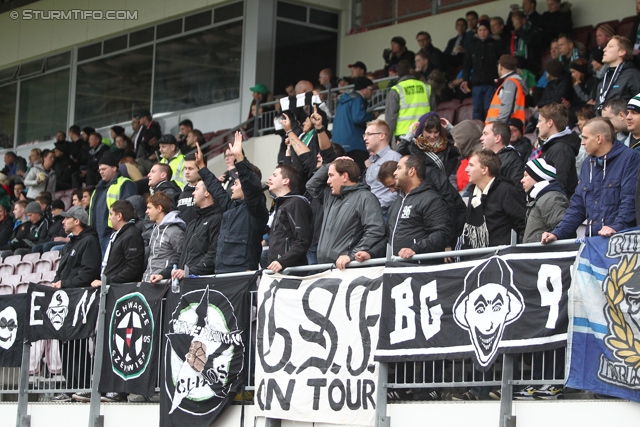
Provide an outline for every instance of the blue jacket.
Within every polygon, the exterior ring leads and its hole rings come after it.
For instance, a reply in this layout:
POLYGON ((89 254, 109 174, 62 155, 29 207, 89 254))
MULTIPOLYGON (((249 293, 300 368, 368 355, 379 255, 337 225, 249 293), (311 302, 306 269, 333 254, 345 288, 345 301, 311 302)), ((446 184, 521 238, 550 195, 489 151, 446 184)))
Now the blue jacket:
POLYGON ((367 112, 368 102, 359 92, 354 91, 340 96, 336 110, 332 133, 332 141, 341 145, 346 152, 357 150, 367 150, 362 136, 365 131, 367 122, 374 118, 373 112, 367 112))
POLYGON ((590 156, 583 163, 578 184, 575 192, 570 201, 570 205, 561 221, 552 233, 559 239, 571 238, 573 234, 582 222, 586 219, 587 225, 586 236, 596 236, 603 226, 609 226, 618 232, 636 225, 635 208, 635 201, 636 181, 640 164, 640 153, 616 141, 608 154, 598 158, 590 156))

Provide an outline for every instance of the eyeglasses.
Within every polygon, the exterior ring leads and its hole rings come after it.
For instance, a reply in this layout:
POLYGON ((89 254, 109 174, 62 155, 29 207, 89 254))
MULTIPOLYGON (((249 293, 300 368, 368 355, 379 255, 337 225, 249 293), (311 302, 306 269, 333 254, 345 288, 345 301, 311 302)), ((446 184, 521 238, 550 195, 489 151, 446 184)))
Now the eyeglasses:
POLYGON ((372 133, 368 132, 366 132, 363 134, 363 138, 365 138, 369 136, 375 135, 384 134, 384 132, 376 132, 372 133))

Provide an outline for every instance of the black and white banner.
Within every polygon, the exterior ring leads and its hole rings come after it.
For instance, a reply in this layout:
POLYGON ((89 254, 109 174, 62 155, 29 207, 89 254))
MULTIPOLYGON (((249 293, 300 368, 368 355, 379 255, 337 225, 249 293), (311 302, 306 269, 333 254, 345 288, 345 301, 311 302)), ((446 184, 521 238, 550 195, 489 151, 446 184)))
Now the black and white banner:
POLYGON ((571 269, 577 251, 561 252, 551 250, 543 253, 511 253, 486 259, 429 267, 386 268, 384 276, 384 287, 380 336, 374 359, 381 361, 416 361, 473 357, 478 369, 487 370, 500 353, 517 353, 557 348, 565 345, 567 336, 567 294, 571 281, 571 269))
POLYGON ((100 288, 69 288, 57 289, 50 286, 30 283, 28 290, 28 316, 29 326, 27 330, 27 337, 30 342, 48 339, 53 339, 64 341, 88 338, 95 333, 98 312, 99 308, 100 288))
POLYGON ((258 310, 255 402, 257 415, 272 418, 311 422, 323 422, 354 425, 374 425, 375 416, 378 368, 373 359, 373 352, 377 345, 382 289, 382 267, 327 272, 304 278, 276 275, 263 277, 258 292, 258 310))
POLYGON ((144 282, 140 283, 112 284, 109 288, 106 301, 105 334, 104 347, 105 351, 99 388, 100 392, 124 392, 150 396, 154 395, 158 369, 158 348, 160 344, 160 310, 166 287, 144 282))
POLYGON ((26 326, 26 322, 27 294, 19 294, 15 295, 4 295, 0 296, 0 367, 17 367, 21 365, 23 343, 26 326))
POLYGON ((179 293, 168 292, 165 314, 165 339, 163 345, 164 365, 161 373, 160 426, 210 426, 242 388, 246 375, 247 364, 245 351, 248 347, 250 314, 250 291, 255 285, 257 275, 226 278, 212 278, 184 279, 179 293))

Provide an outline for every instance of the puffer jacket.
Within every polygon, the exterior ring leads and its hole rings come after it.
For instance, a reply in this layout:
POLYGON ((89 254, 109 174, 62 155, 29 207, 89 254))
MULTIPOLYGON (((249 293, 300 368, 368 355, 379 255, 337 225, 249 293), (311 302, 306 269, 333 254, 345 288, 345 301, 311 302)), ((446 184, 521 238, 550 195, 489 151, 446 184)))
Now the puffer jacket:
POLYGON ((450 243, 454 233, 451 223, 452 219, 447 205, 443 198, 434 190, 428 182, 423 181, 420 185, 403 197, 397 198, 390 208, 389 213, 388 233, 394 256, 403 248, 410 248, 417 254, 443 251, 450 243))
POLYGON ((579 136, 568 128, 565 130, 549 137, 546 141, 539 143, 542 147, 541 154, 542 158, 554 165, 557 171, 556 178, 569 198, 572 196, 578 183, 576 167, 576 157, 582 144, 579 136))
POLYGON ((219 236, 217 238, 217 251, 219 255, 216 259, 215 269, 217 274, 253 270, 258 269, 262 247, 261 242, 268 219, 268 212, 266 206, 266 201, 259 178, 251 171, 249 161, 235 162, 245 199, 241 200, 232 200, 213 173, 205 167, 198 171, 206 186, 207 190, 213 197, 219 207, 223 211, 219 236))
POLYGON ((275 209, 269 235, 269 248, 267 265, 274 261, 278 261, 283 268, 294 266, 308 265, 306 255, 313 238, 313 216, 309 201, 301 195, 290 194, 276 198, 275 203, 275 209))
POLYGON ((530 195, 536 190, 536 186, 542 183, 536 184, 528 196, 530 200, 527 204, 527 216, 525 230, 523 239, 523 243, 540 243, 543 232, 548 232, 554 229, 562 219, 569 205, 569 201, 562 188, 557 181, 553 181, 543 188, 533 197, 530 195))
POLYGON ((552 232, 559 239, 570 238, 584 220, 587 220, 586 236, 596 236, 603 226, 608 226, 617 231, 621 231, 636 225, 635 198, 636 189, 632 183, 636 182, 640 165, 640 153, 616 141, 609 152, 600 158, 589 156, 581 168, 580 180, 563 219, 552 232))
POLYGON ((522 180, 525 166, 525 163, 515 148, 509 145, 510 146, 503 147, 497 154, 501 162, 500 172, 499 172, 502 177, 513 184, 520 190, 522 190, 522 186, 520 182, 522 180))
POLYGON ((69 243, 65 244, 62 250, 61 257, 54 280, 54 282, 61 281, 61 288, 89 287, 92 281, 100 278, 101 264, 101 257, 102 253, 97 232, 93 227, 87 227, 76 236, 71 236, 69 243))
POLYGON ((370 188, 365 182, 359 182, 350 186, 343 186, 339 195, 332 195, 330 188, 326 185, 329 165, 325 163, 307 183, 307 189, 313 197, 322 198, 324 203, 324 215, 317 252, 318 263, 333 263, 342 255, 348 255, 351 260, 355 260, 355 254, 360 251, 368 251, 372 258, 383 256, 385 236, 384 221, 381 208, 377 198, 371 193, 370 188))
POLYGON ((56 176, 53 167, 47 173, 41 163, 35 163, 24 178, 24 183, 28 190, 26 197, 30 199, 34 199, 39 196, 40 192, 45 191, 55 194, 56 188, 56 176), (38 183, 38 176, 41 172, 47 177, 42 183, 38 183))
POLYGON ((143 275, 143 281, 149 281, 152 274, 160 274, 164 268, 179 264, 180 252, 182 250, 186 227, 185 223, 179 216, 179 211, 170 211, 163 219, 160 224, 154 227, 150 238, 149 247, 150 251, 146 269, 143 275))

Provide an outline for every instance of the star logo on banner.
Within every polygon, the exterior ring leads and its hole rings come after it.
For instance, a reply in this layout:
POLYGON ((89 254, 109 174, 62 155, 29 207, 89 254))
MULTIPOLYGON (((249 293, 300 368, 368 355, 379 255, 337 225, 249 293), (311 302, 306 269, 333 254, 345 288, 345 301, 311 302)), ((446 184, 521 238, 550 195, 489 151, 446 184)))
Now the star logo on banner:
POLYGON ((152 349, 152 338, 154 331, 154 324, 151 310, 144 296, 139 293, 133 293, 124 296, 115 303, 110 322, 110 353, 113 372, 125 380, 136 378, 143 374, 148 364, 152 349))

